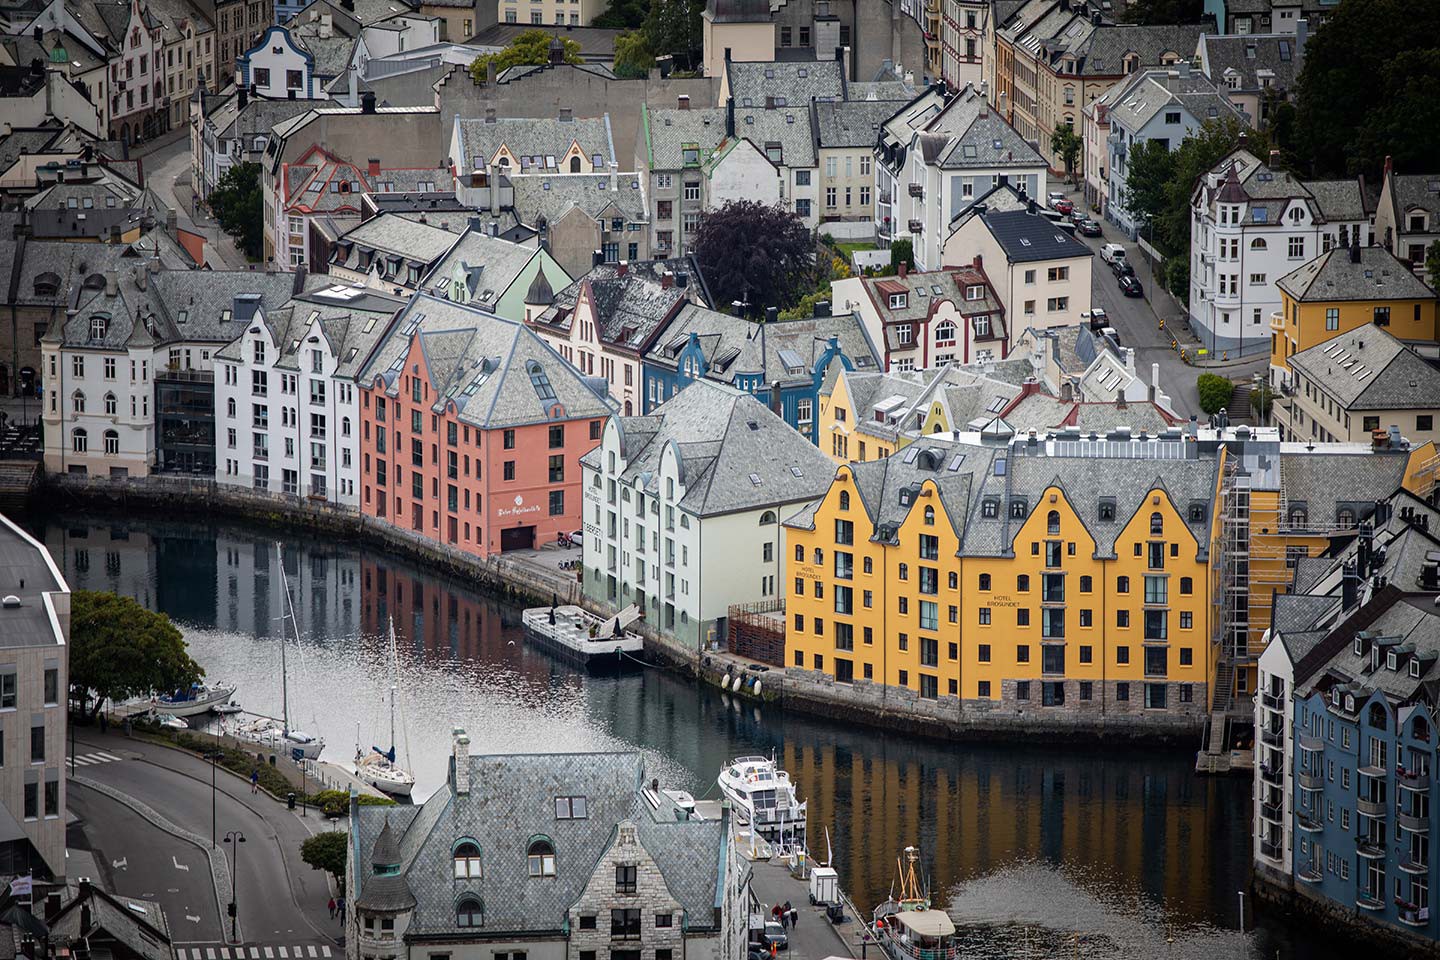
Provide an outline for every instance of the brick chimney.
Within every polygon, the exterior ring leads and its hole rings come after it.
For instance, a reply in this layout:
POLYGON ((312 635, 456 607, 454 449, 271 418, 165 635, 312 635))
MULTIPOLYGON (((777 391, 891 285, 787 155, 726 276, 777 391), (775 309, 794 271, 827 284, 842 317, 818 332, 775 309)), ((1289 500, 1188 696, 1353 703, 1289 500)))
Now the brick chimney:
POLYGON ((453 753, 452 758, 454 787, 456 795, 467 795, 470 790, 469 746, 470 740, 463 728, 456 727, 453 731, 453 753))
POLYGON ((907 278, 908 268, 907 262, 902 260, 898 265, 898 276, 901 280, 907 278))
POLYGON ((677 107, 681 110, 689 110, 691 97, 687 94, 680 94, 677 99, 677 107))

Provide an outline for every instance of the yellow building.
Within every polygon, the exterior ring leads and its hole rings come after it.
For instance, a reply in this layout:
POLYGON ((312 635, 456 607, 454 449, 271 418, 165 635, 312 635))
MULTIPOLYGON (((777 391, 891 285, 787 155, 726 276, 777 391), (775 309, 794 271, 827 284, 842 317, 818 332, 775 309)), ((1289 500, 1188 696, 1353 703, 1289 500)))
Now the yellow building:
POLYGON ((1289 356, 1372 322, 1396 338, 1411 344, 1434 344, 1440 340, 1435 292, 1416 276, 1409 267, 1383 247, 1335 247, 1275 282, 1281 294, 1282 310, 1271 315, 1270 326, 1272 333, 1271 382, 1279 387, 1292 384, 1289 356))
POLYGON ((1144 724, 1173 729, 1197 728, 1207 710, 1215 663, 1207 569, 1222 453, 1201 454, 1176 431, 1162 438, 1087 441, 1072 433, 1061 440, 917 441, 887 460, 843 465, 827 495, 788 522, 787 665, 824 673, 839 683, 884 683, 886 693, 958 711, 958 718, 1013 719, 1037 711, 1056 724, 1144 724))

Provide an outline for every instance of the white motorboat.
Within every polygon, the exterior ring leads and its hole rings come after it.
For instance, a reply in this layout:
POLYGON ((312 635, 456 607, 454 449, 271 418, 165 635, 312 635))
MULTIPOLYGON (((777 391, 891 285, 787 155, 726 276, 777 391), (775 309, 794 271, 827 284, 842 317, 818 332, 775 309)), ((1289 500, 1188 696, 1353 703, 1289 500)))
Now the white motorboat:
POLYGON ((196 684, 185 690, 178 690, 166 695, 156 697, 149 701, 152 709, 178 717, 192 716, 212 710, 218 704, 228 702, 237 688, 234 684, 215 683, 210 685, 196 684))
MULTIPOLYGON (((280 721, 263 717, 253 721, 237 724, 226 731, 236 738, 271 749, 283 750, 296 759, 318 759, 325 746, 324 739, 291 727, 288 697, 288 680, 287 639, 282 631, 279 643, 281 653, 282 717, 280 721)), ((281 545, 277 541, 276 550, 283 594, 282 620, 289 619, 294 642, 298 649, 300 642, 297 622, 286 575, 281 545)))
POLYGON ((642 617, 639 609, 632 604, 608 619, 603 619, 578 606, 560 605, 551 607, 526 608, 522 614, 522 621, 528 635, 540 645, 568 660, 590 668, 622 669, 643 664, 638 657, 643 651, 643 638, 625 628, 642 617))
POLYGON ((740 819, 748 822, 756 833, 765 838, 777 840, 783 844, 794 843, 803 845, 806 826, 806 802, 800 801, 788 773, 779 769, 773 759, 756 756, 734 758, 723 768, 716 781, 725 797, 733 804, 740 819))
POLYGON ((414 775, 398 763, 396 758, 395 731, 395 704, 398 685, 398 656, 392 618, 389 625, 390 652, 392 664, 392 682, 390 688, 390 748, 385 752, 373 746, 368 754, 360 749, 357 724, 356 774, 363 781, 388 794, 409 797, 415 784, 414 775))
POLYGON ((164 713, 156 713, 156 719, 162 728, 178 730, 182 730, 190 728, 188 722, 172 714, 164 713))

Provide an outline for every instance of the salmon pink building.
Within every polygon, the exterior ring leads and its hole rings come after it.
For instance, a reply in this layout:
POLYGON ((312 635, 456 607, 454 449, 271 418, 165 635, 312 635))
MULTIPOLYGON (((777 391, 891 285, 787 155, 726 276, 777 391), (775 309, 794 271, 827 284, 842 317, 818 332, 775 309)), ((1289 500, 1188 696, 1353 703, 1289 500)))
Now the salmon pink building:
POLYGON ((361 392, 361 509, 365 514, 480 556, 534 546, 579 528, 581 509, 580 457, 598 444, 613 407, 602 381, 594 386, 527 327, 469 306, 420 294, 413 298, 357 378, 361 392))

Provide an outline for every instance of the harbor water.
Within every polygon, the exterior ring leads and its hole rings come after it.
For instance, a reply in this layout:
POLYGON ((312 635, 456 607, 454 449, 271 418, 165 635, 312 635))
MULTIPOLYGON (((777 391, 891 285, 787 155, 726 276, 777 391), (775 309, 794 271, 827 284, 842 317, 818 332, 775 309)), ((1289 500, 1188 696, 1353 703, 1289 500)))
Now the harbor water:
MULTIPOLYGON (((1093 747, 939 742, 811 717, 737 699, 658 669, 612 677, 590 676, 527 644, 515 610, 460 582, 436 576, 359 544, 288 542, 284 554, 302 643, 288 651, 291 726, 325 737, 326 759, 344 762, 372 745, 387 748, 390 662, 386 629, 392 617, 399 643, 398 753, 415 773, 417 801, 444 783, 452 727, 466 728, 473 752, 641 750, 653 777, 701 797, 714 795, 714 778, 725 760, 736 755, 774 753, 809 803, 811 849, 823 859, 829 849, 853 900, 865 911, 888 894, 902 847, 919 845, 937 905, 948 908, 960 928, 963 955, 1050 958, 1241 958, 1329 960, 1353 951, 1325 935, 1244 900, 1245 932, 1239 930, 1249 862, 1249 782, 1198 778, 1189 752, 1117 744, 1093 747)), ((247 712, 281 715, 280 639, 285 633, 273 535, 257 528, 95 516, 30 518, 29 525, 56 557, 73 589, 115 590, 173 617, 210 679, 234 681, 247 712)))

